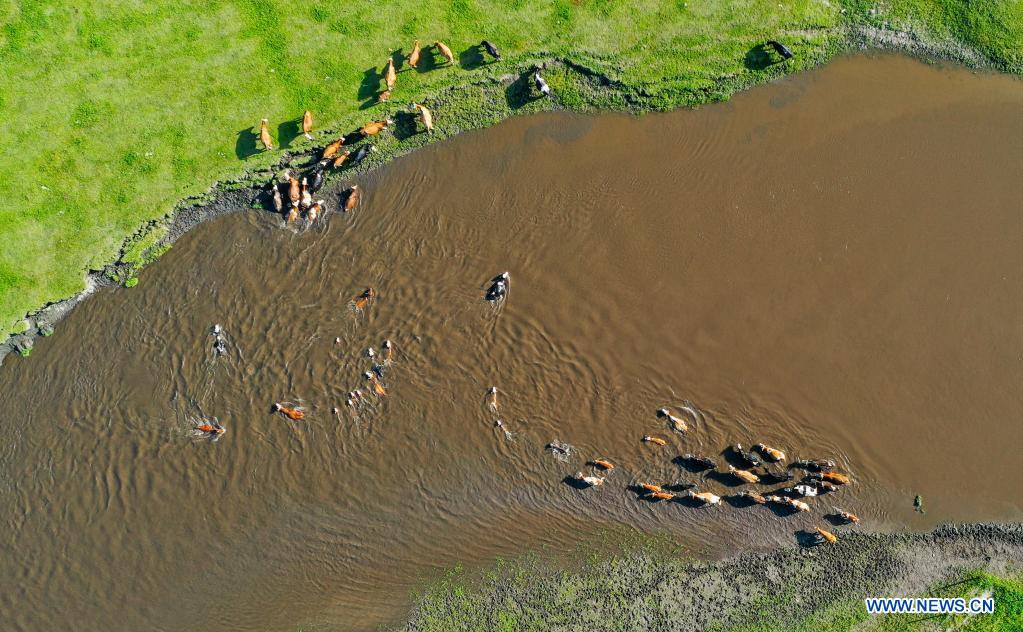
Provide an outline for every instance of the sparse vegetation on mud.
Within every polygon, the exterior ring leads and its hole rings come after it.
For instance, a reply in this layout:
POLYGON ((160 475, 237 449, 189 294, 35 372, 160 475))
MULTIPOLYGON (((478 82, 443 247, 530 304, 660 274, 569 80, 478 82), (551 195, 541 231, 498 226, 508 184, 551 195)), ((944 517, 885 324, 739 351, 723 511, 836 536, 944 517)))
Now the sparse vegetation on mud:
POLYGON ((866 630, 878 631, 975 630, 1023 630, 1023 526, 968 525, 943 527, 926 534, 847 534, 837 544, 762 553, 751 552, 719 563, 688 560, 681 551, 663 545, 632 547, 618 554, 594 555, 580 567, 568 568, 533 556, 502 564, 479 576, 455 570, 423 591, 404 629, 410 632, 485 630, 695 630, 759 632, 866 630), (973 597, 987 594, 996 598, 995 614, 974 616, 868 615, 862 600, 867 597, 973 597))

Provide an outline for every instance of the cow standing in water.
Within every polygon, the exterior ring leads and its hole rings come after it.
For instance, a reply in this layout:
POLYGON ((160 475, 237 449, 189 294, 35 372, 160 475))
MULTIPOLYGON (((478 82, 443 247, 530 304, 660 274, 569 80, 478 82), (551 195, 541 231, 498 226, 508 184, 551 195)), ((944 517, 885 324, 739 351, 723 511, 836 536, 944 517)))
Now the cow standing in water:
POLYGON ((605 481, 605 477, 585 475, 581 472, 577 472, 573 477, 577 482, 586 487, 593 487, 603 485, 605 481))
POLYGON ((379 380, 378 376, 372 372, 364 372, 364 378, 369 382, 374 393, 379 397, 385 397, 387 394, 385 389, 379 380))
POLYGON ((375 299, 377 295, 375 289, 371 287, 367 287, 366 290, 354 299, 353 303, 356 310, 362 310, 368 305, 371 300, 375 299))
POLYGON ((688 498, 692 499, 701 503, 704 505, 716 505, 720 503, 720 497, 710 492, 694 492, 691 490, 687 490, 686 494, 688 498))
POLYGON ((358 185, 353 185, 347 193, 344 205, 344 211, 347 212, 354 211, 359 205, 361 193, 358 185))
POLYGON ((226 355, 227 351, 227 346, 225 337, 223 335, 223 329, 220 324, 216 324, 213 329, 214 343, 214 353, 218 356, 226 355))
POLYGON ((309 185, 309 189, 310 193, 315 193, 324 185, 324 176, 322 167, 317 166, 311 174, 312 180, 309 185))
POLYGON ((306 177, 303 177, 301 182, 300 199, 300 204, 303 209, 308 209, 312 204, 312 197, 308 187, 308 181, 306 177))
POLYGON ((310 224, 314 223, 322 212, 325 201, 323 200, 317 200, 310 208, 307 213, 307 219, 310 224))
POLYGON ((273 180, 270 185, 272 190, 271 195, 272 204, 275 212, 279 214, 283 213, 283 200, 279 186, 276 180, 273 180))
POLYGON ((286 173, 289 180, 289 201, 293 204, 297 205, 301 198, 301 188, 299 180, 289 172, 286 173))

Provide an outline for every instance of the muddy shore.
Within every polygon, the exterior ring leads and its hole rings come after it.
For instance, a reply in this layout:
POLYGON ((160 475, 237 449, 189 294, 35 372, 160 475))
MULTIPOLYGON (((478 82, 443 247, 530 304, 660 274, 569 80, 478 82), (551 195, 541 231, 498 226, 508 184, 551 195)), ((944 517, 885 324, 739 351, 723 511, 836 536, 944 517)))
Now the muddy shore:
MULTIPOLYGON (((336 186, 340 179, 348 181, 427 144, 470 130, 491 126, 510 116, 555 110, 589 112, 618 110, 637 114, 664 109, 642 91, 636 91, 572 59, 555 57, 539 52, 535 58, 527 60, 513 73, 487 78, 451 88, 424 103, 445 117, 436 134, 416 133, 414 116, 400 116, 396 127, 405 131, 379 143, 379 151, 359 166, 335 175, 327 182, 336 186), (529 87, 529 74, 534 67, 566 74, 571 94, 555 94, 552 99, 540 98, 529 87)), ((8 354, 30 355, 36 337, 53 335, 57 323, 72 309, 100 288, 135 285, 137 272, 164 253, 182 235, 203 222, 231 212, 268 206, 261 197, 268 178, 282 169, 309 165, 323 147, 319 146, 311 153, 283 153, 273 169, 254 169, 229 180, 213 183, 205 195, 184 199, 163 219, 146 224, 122 246, 118 260, 87 274, 85 291, 43 307, 25 316, 22 332, 9 335, 0 344, 0 367, 8 354), (125 255, 136 245, 157 234, 162 235, 146 247, 137 258, 130 260, 125 255)), ((978 70, 999 70, 986 57, 956 41, 933 38, 926 34, 864 25, 847 26, 841 47, 812 61, 823 64, 835 55, 864 51, 897 52, 932 61, 953 62, 978 70)), ((720 85, 706 91, 703 102, 726 100, 735 92, 753 87, 756 83, 744 84, 723 76, 720 85)), ((334 129, 321 136, 324 143, 346 131, 334 129)), ((775 78, 791 72, 780 66, 775 78)))
POLYGON ((842 538, 834 545, 815 545, 810 534, 796 533, 800 545, 764 553, 751 552, 717 562, 686 561, 684 552, 671 552, 656 546, 586 564, 583 568, 567 572, 535 558, 516 562, 481 579, 464 577, 442 582, 427 590, 401 629, 409 631, 497 629, 510 623, 510 629, 589 629, 700 630, 759 629, 843 629, 866 618, 862 599, 873 596, 928 596, 961 594, 949 585, 961 581, 965 574, 978 570, 1002 577, 1017 577, 1023 568, 1023 524, 949 524, 927 533, 867 533, 835 528, 842 538))

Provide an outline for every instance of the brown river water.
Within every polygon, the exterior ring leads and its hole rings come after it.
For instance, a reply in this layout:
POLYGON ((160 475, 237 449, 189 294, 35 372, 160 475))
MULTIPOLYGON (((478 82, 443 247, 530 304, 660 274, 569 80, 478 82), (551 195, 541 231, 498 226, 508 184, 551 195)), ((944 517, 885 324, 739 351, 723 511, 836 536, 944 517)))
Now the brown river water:
POLYGON ((6 518, 0 549, 0 619, 5 629, 364 629, 401 620, 413 589, 457 564, 482 565, 529 550, 568 551, 604 529, 670 533, 706 556, 752 547, 795 546, 795 531, 817 525, 834 506, 856 512, 871 530, 923 529, 947 520, 1023 520, 1023 215, 1023 81, 931 66, 899 57, 854 57, 738 95, 728 104, 644 117, 552 114, 518 119, 419 151, 363 178, 363 207, 303 232, 285 230, 266 212, 224 216, 188 234, 129 291, 104 291, 80 305, 26 361, 9 358, 0 372, 0 505, 6 518), (728 485, 686 472, 671 461, 684 451, 717 454, 732 442, 773 444, 794 457, 833 457, 855 479, 852 487, 812 501, 813 512, 785 518, 765 509, 640 502, 626 484, 683 480, 723 494, 728 485), (385 338, 394 340, 395 356, 382 381, 388 393, 352 416, 343 403, 385 338), (579 491, 562 482, 595 456, 618 463, 605 487, 579 491), (698 412, 689 435, 674 435, 653 412, 689 402, 698 412), (228 430, 218 443, 196 438, 189 429, 203 415, 218 417, 228 430), (511 293, 499 307, 481 299, 489 278, 511 272, 511 293), (293 423, 270 411, 276 400, 302 404, 308 419, 293 423), (215 322, 225 327, 230 353, 215 359, 209 330, 215 322), (576 446, 567 463, 542 450, 554 438, 576 446), (348 302, 369 285, 379 297, 360 314, 348 302), (500 387, 499 412, 487 409, 485 390, 500 387), (669 439, 664 449, 639 442, 646 433, 669 439), (927 514, 913 512, 913 495, 922 494, 927 514))

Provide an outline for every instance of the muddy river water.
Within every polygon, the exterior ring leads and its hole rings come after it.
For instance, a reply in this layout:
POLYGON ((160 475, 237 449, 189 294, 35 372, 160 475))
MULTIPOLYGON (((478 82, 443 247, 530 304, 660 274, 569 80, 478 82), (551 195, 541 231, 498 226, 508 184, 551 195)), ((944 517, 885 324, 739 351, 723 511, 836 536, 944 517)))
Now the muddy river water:
POLYGON ((0 618, 5 629, 289 629, 302 624, 324 629, 363 629, 402 619, 412 589, 456 563, 475 565, 534 549, 566 550, 604 528, 668 532, 711 557, 744 547, 793 546, 795 530, 814 526, 833 506, 859 513, 866 529, 922 529, 947 520, 1023 520, 1023 185, 1023 82, 890 57, 854 57, 697 110, 639 117, 546 115, 518 119, 420 151, 362 179, 364 206, 304 232, 285 230, 268 213, 244 212, 223 217, 187 235, 129 291, 104 291, 80 305, 26 361, 9 358, 0 372, 0 501, 6 524, 0 539, 0 618), (686 451, 717 454, 731 443, 761 441, 797 456, 835 458, 855 483, 815 502, 813 512, 782 519, 766 509, 639 502, 627 483, 682 480, 722 493, 728 485, 681 470, 671 459, 686 451), (386 398, 371 398, 355 418, 343 403, 385 338, 394 341, 394 360, 383 375, 386 398), (618 463, 605 487, 578 491, 562 481, 596 456, 618 463), (689 402, 699 413, 688 436, 674 435, 653 412, 689 402), (511 272, 510 296, 498 308, 481 300, 489 277, 511 272), (217 443, 195 438, 189 428, 202 416, 217 416, 228 430, 217 443), (307 420, 293 423, 270 410, 276 400, 305 406, 307 420), (218 322, 227 332, 228 355, 214 358, 209 329, 218 322), (542 450, 554 438, 576 446, 567 463, 542 450), (379 298, 358 313, 348 303, 368 285, 379 298), (489 411, 484 394, 491 384, 500 388, 499 410, 489 411), (663 449, 640 442, 646 433, 668 439, 663 449), (912 510, 916 493, 925 498, 925 515, 912 510))

